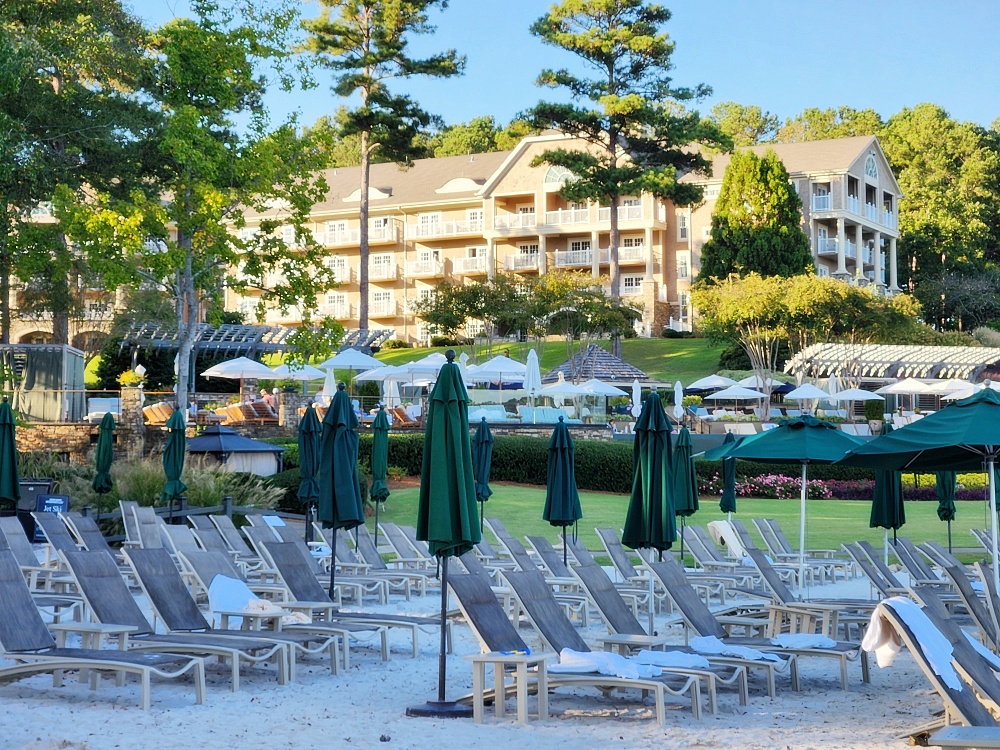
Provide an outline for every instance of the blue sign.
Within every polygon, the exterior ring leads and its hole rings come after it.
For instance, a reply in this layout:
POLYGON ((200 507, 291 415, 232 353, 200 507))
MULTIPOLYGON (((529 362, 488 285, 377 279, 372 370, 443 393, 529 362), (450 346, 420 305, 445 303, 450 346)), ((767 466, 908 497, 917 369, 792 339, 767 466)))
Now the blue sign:
MULTIPOLYGON (((70 504, 70 497, 66 495, 39 495, 36 499, 36 503, 35 512, 59 513, 68 511, 70 504)), ((33 541, 37 543, 43 543, 47 541, 41 527, 36 525, 34 533, 33 541)))

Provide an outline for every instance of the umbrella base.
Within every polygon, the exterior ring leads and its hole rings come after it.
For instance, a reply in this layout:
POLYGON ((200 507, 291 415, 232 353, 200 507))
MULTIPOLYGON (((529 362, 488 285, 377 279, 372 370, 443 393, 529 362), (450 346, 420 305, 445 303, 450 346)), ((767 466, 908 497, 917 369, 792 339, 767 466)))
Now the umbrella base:
POLYGON ((473 714, 472 707, 460 704, 453 701, 429 701, 423 705, 407 707, 406 711, 406 715, 410 717, 453 718, 472 718, 473 714))

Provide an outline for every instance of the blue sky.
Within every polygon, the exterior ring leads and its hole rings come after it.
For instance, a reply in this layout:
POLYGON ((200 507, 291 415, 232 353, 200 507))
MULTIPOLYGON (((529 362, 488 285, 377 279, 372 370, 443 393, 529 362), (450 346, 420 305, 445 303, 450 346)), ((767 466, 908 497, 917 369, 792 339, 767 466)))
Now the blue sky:
MULTIPOLYGON (((881 4, 857 0, 664 0, 674 15, 666 29, 676 43, 673 77, 677 85, 709 84, 715 92, 698 107, 705 113, 716 100, 759 105, 784 120, 810 106, 872 108, 887 117, 904 107, 927 101, 942 105, 954 118, 988 125, 1000 115, 1000 46, 995 43, 1000 24, 1000 0, 882 0, 881 4)), ((490 113, 503 123, 543 98, 555 98, 553 92, 535 87, 533 81, 543 67, 575 67, 574 56, 542 44, 527 31, 531 23, 549 8, 549 0, 450 0, 448 10, 435 15, 436 35, 415 39, 414 50, 429 53, 452 47, 468 57, 466 72, 461 78, 432 81, 413 79, 396 87, 413 95, 424 107, 452 124, 490 113)), ((298 109, 307 124, 338 106, 326 86, 305 94, 271 96, 268 103, 275 121, 298 109)), ((186 0, 134 0, 135 12, 152 25, 187 11, 186 0)), ((303 13, 316 15, 317 3, 306 0, 303 13)))

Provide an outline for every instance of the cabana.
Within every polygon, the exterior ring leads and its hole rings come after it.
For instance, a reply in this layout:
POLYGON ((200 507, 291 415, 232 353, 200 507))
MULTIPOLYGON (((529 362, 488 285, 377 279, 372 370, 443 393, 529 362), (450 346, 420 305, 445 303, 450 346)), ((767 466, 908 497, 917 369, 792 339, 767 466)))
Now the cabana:
POLYGON ((281 471, 283 447, 244 437, 229 427, 214 425, 209 427, 200 436, 187 440, 187 452, 192 455, 201 455, 210 463, 218 463, 225 471, 251 473, 260 476, 270 476, 281 471))

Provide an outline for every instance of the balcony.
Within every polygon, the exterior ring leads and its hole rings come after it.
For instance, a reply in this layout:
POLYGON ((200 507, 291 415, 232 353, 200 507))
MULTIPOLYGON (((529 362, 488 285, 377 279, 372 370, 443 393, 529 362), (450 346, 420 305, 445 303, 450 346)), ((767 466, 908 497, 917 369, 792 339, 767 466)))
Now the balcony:
POLYGON ((350 320, 353 316, 353 307, 350 303, 345 302, 341 303, 337 303, 320 305, 317 309, 317 313, 322 317, 329 317, 338 320, 350 320))
POLYGON ((860 215, 860 201, 858 196, 854 195, 849 195, 847 199, 847 210, 852 213, 860 215))
POLYGON ((832 203, 830 194, 823 195, 814 195, 812 199, 812 210, 815 212, 831 210, 832 203))
POLYGON ((487 259, 484 255, 480 257, 462 257, 453 259, 452 264, 452 269, 454 274, 475 275, 482 275, 487 273, 487 259))
POLYGON ((895 229, 896 227, 896 221, 894 213, 887 211, 883 211, 883 218, 882 222, 885 227, 895 229))
POLYGON ((371 302, 369 306, 369 317, 374 318, 393 318, 398 316, 399 312, 399 304, 394 300, 377 300, 371 302))
POLYGON ((457 236, 473 234, 481 234, 484 230, 484 222, 480 220, 453 221, 433 222, 423 224, 407 224, 405 235, 407 239, 420 239, 457 236))
POLYGON ((585 250, 557 251, 555 254, 555 263, 556 267, 572 267, 591 266, 593 259, 593 252, 589 249, 585 250))
POLYGON ((872 248, 866 246, 863 248, 862 255, 862 261, 865 266, 872 266, 874 263, 874 252, 872 248))
POLYGON ((536 213, 501 214, 494 217, 494 229, 499 230, 534 230, 537 224, 536 213))
POLYGON ((818 255, 838 255, 838 240, 835 238, 819 238, 817 241, 817 247, 816 251, 818 255))
POLYGON ((353 282, 353 270, 349 266, 341 265, 330 269, 336 282, 340 284, 347 284, 353 282))
POLYGON ((398 276, 398 266, 394 263, 380 263, 371 265, 369 271, 369 279, 373 281, 395 281, 398 276))
POLYGON ((407 278, 428 278, 444 276, 444 267, 442 262, 435 260, 408 261, 405 266, 405 274, 407 278))
MULTIPOLYGON (((619 247, 618 253, 619 264, 645 263, 646 258, 646 249, 642 246, 633 246, 631 247, 619 247)), ((602 263, 605 262, 604 258, 607 257, 610 263, 610 249, 606 250, 602 250, 602 263)))
POLYGON ((589 213, 589 209, 584 208, 582 209, 560 209, 553 211, 547 211, 545 214, 545 224, 553 226, 562 226, 589 223, 590 219, 589 213))
MULTIPOLYGON (((642 205, 618 206, 617 213, 619 222, 638 221, 643 219, 643 209, 642 205)), ((598 222, 610 222, 610 207, 602 207, 598 209, 598 222)))
MULTIPOLYGON (((630 285, 628 286, 622 285, 619 296, 622 297, 642 296, 642 288, 641 283, 637 285, 630 285)), ((602 286, 602 290, 607 297, 611 295, 611 286, 602 286)))
POLYGON ((845 240, 845 257, 853 259, 857 258, 857 244, 850 240, 845 240))
POLYGON ((404 313, 410 315, 420 315, 419 306, 427 302, 427 298, 408 298, 404 300, 403 307, 404 313))
MULTIPOLYGON (((317 242, 326 246, 356 246, 360 244, 360 229, 346 230, 324 231, 315 232, 314 236, 317 242)), ((368 235, 369 244, 389 242, 396 242, 398 235, 395 225, 387 225, 389 226, 370 227, 368 235)))
POLYGON ((875 204, 867 203, 865 205, 865 218, 877 222, 879 219, 879 208, 875 204))
POLYGON ((283 311, 277 308, 268 308, 265 313, 264 320, 264 324, 297 324, 301 322, 302 318, 302 314, 301 309, 297 306, 290 306, 287 311, 283 311))
POLYGON ((538 270, 539 266, 539 253, 518 253, 520 254, 509 255, 504 258, 504 268, 508 271, 519 271, 538 270))

